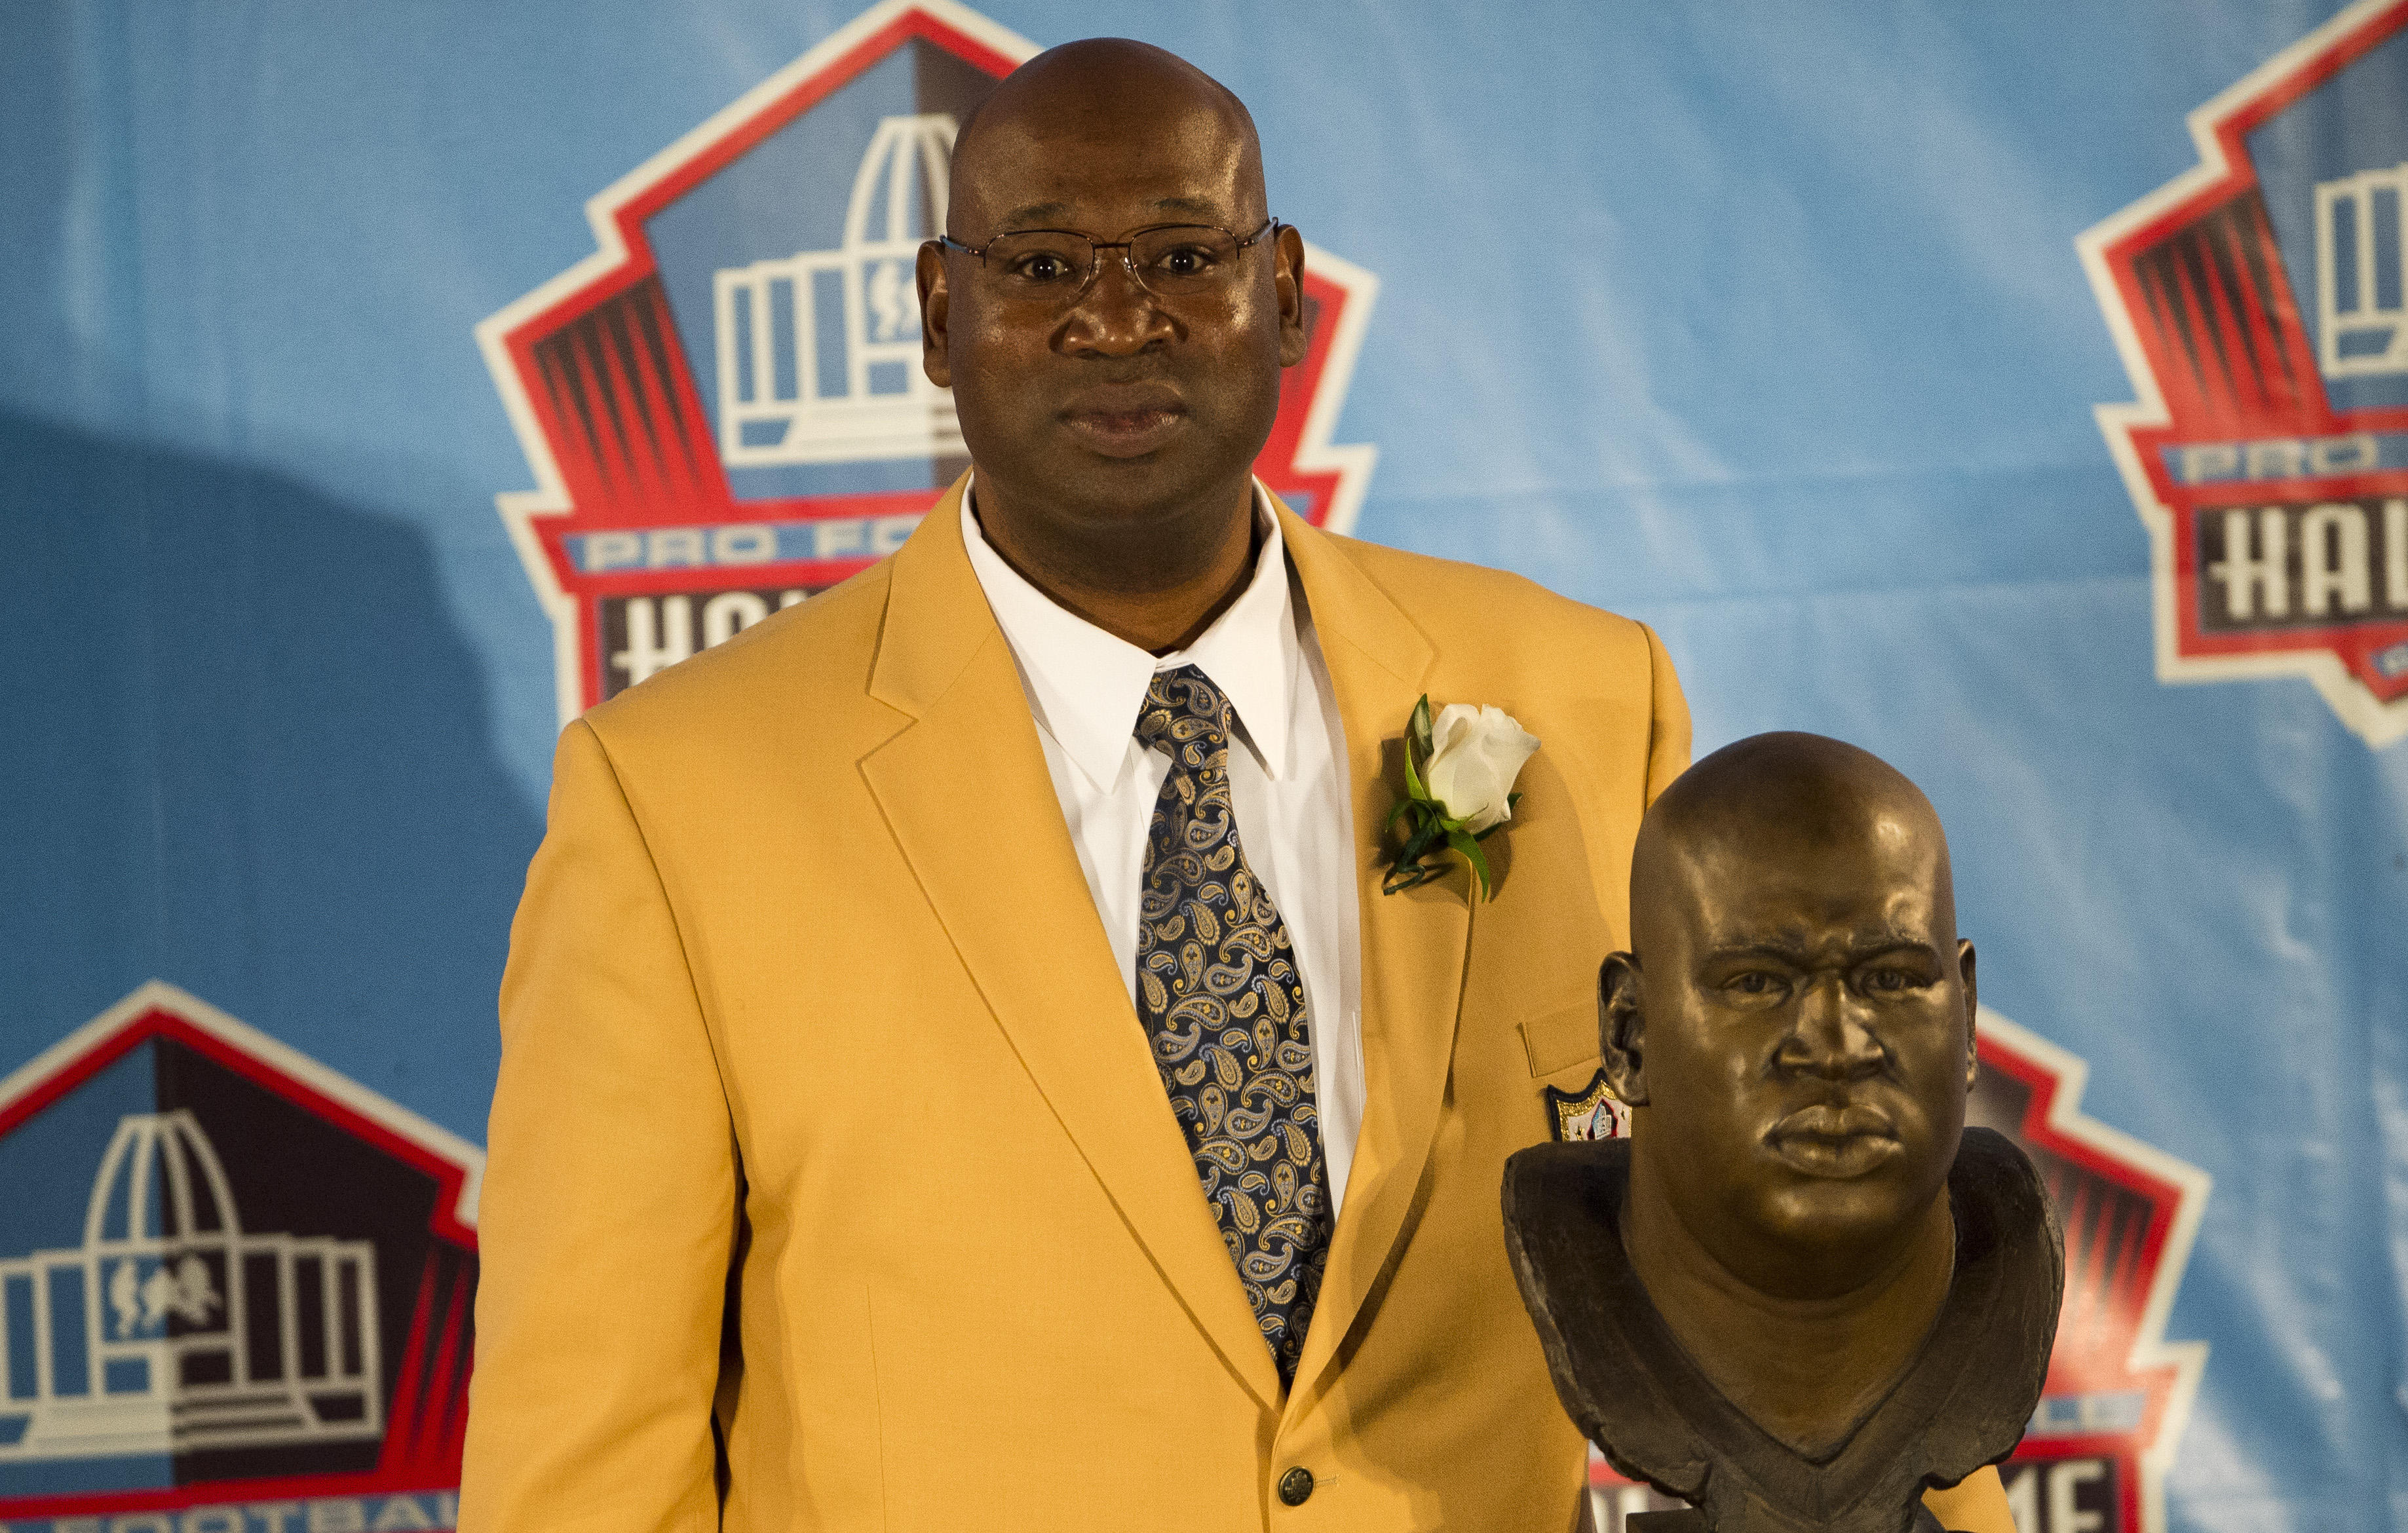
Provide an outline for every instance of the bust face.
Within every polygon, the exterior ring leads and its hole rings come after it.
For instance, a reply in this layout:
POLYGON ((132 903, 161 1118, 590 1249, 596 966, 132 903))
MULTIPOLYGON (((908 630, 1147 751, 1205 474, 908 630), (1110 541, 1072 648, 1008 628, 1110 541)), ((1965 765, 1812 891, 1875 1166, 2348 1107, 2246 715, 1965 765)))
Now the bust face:
POLYGON ((1683 838, 1634 923, 1641 965, 1639 1048, 1627 1096, 1643 1096, 1647 1108, 1635 1152, 1653 1165, 1683 1223, 1728 1269, 1766 1291, 1805 1297, 1845 1273, 1849 1252, 1878 1252, 1930 1209, 1944 1183, 1963 1126, 1972 1036, 1971 948, 1956 939, 1943 840, 1928 814, 1875 804, 1835 833, 1829 821, 1809 830, 1754 816, 1683 838))

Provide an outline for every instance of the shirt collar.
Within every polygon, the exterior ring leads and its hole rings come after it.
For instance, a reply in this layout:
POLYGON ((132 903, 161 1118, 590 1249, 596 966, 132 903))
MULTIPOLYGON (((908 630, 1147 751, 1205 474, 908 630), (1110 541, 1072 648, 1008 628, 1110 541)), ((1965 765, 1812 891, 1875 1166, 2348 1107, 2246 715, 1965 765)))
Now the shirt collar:
POLYGON ((1238 720, 1238 732, 1274 781, 1285 776, 1289 763, 1291 703, 1300 657, 1282 534, 1257 484, 1254 507, 1263 536, 1251 580, 1239 598, 1188 648, 1156 657, 1060 607, 1010 566, 984 538, 967 492, 960 506, 964 538, 975 573, 1021 669, 1038 723, 1098 790, 1111 791, 1126 765, 1137 719, 1154 674, 1190 664, 1198 666, 1228 698, 1238 720))

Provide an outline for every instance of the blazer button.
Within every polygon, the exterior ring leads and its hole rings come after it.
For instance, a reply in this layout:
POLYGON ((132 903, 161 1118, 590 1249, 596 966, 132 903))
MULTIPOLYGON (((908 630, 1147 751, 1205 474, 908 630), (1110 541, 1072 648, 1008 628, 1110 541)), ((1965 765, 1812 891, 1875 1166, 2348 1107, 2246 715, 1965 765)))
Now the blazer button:
POLYGON ((1312 1495, 1315 1487, 1314 1476, 1305 1468, 1298 1466, 1290 1469, 1282 1476, 1276 1487, 1282 1503, 1292 1508, 1304 1504, 1312 1495))

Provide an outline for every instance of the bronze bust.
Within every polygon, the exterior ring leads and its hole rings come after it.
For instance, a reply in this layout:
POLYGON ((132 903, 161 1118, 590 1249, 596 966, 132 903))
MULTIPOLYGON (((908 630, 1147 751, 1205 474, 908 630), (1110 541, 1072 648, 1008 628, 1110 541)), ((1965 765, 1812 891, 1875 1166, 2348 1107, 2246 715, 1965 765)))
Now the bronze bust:
POLYGON ((1508 1162, 1503 1200, 1512 1260, 1566 1410, 1619 1470, 1688 1502, 1713 1533, 1893 1532, 1939 1526, 1920 1498, 2011 1453, 2040 1396, 2062 1285, 2061 1243, 2032 1167, 2009 1139, 1963 1124, 1974 1063, 1975 953, 1956 936, 1946 842, 1931 805, 1907 779, 1866 752, 1816 736, 1777 733, 1741 741, 1701 761, 1664 794, 1643 820, 1631 873, 1631 951, 1609 955, 1600 973, 1600 1018, 1607 1082, 1633 1110, 1629 1139, 1538 1146, 1508 1162))

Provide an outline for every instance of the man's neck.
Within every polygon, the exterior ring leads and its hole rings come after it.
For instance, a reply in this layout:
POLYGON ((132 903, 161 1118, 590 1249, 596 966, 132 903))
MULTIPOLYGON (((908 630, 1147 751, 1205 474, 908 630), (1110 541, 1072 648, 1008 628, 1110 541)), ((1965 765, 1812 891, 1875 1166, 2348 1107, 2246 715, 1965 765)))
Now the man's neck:
POLYGON ((1899 1382, 1918 1355, 1947 1297, 1954 1268, 1955 1227, 1944 1190, 1894 1255, 1877 1265, 1868 1282, 1837 1296, 1793 1299, 1767 1294, 1738 1278, 1693 1238, 1634 1153, 1621 1231, 1629 1261, 1659 1313, 1701 1371, 1742 1412, 1792 1451, 1818 1463, 1839 1450, 1899 1382))
POLYGON ((989 545, 1014 571, 1060 607, 1133 645, 1158 655, 1184 648, 1197 639, 1246 588, 1254 568, 1259 542, 1251 476, 1232 493, 1215 494, 1195 505, 1097 525, 1073 525, 1027 505, 982 478, 974 480, 971 509, 989 545))

